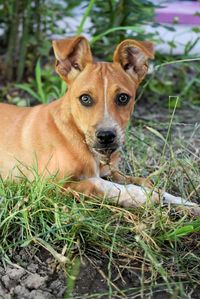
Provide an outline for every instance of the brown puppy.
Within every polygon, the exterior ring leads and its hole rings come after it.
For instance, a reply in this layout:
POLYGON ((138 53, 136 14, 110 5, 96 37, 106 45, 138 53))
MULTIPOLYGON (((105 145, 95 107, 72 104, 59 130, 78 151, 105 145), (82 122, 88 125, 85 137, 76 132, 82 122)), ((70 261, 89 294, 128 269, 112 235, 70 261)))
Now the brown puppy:
MULTIPOLYGON (((136 206, 144 203, 151 193, 151 199, 156 202, 158 198, 157 192, 152 192, 147 188, 136 186, 141 185, 149 186, 145 179, 122 176, 117 172, 119 157, 118 149, 124 141, 124 131, 133 110, 136 91, 139 84, 146 75, 148 68, 148 60, 154 58, 153 45, 149 42, 140 42, 133 40, 126 40, 119 44, 114 53, 113 63, 98 62, 94 63, 88 42, 84 37, 80 36, 69 39, 54 41, 53 46, 56 58, 56 70, 68 86, 68 90, 64 97, 47 105, 40 105, 33 108, 20 108, 0 103, 0 173, 3 178, 8 178, 11 174, 14 179, 22 173, 30 177, 31 173, 28 168, 37 163, 39 174, 47 176, 51 174, 57 174, 58 179, 69 177, 72 182, 65 186, 87 195, 107 196, 124 206, 136 206), (103 180, 104 176, 110 176, 114 182, 103 180)), ((168 202, 182 203, 181 199, 165 194, 168 202)))

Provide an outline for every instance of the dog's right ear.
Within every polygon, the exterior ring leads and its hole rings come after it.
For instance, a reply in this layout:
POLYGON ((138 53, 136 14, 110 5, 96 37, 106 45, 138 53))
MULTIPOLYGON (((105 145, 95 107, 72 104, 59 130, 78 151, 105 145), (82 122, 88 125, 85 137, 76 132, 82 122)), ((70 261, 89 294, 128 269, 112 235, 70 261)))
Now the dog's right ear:
POLYGON ((92 63, 93 60, 89 44, 86 38, 82 36, 78 36, 72 38, 53 41, 53 47, 56 59, 56 69, 57 73, 61 76, 62 79, 68 83, 72 82, 80 73, 85 67, 88 63, 92 63))

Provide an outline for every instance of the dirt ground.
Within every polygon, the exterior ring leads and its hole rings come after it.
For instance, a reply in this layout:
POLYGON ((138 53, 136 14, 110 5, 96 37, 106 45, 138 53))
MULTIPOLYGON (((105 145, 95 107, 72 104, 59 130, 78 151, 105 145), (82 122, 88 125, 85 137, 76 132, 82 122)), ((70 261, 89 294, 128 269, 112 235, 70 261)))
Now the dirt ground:
POLYGON ((0 267, 0 298, 11 299, 11 298, 28 299, 46 299, 63 298, 65 291, 65 287, 66 283, 64 273, 63 271, 54 271, 54 270, 51 264, 53 261, 51 257, 43 250, 36 252, 34 248, 21 249, 17 254, 12 257, 12 264, 6 263, 6 268, 1 262, 0 267))
MULTIPOLYGON (((41 250, 32 247, 20 249, 16 254, 10 256, 11 263, 5 260, 0 261, 0 299, 58 299, 63 298, 67 299, 66 294, 66 286, 67 282, 64 269, 59 268, 54 259, 43 249, 41 250)), ((108 293, 109 287, 105 277, 107 276, 108 260, 103 258, 99 259, 93 257, 83 260, 78 277, 76 281, 73 293, 74 298, 108 298, 108 293), (88 296, 95 293, 100 296, 88 296)), ((194 108, 185 106, 181 110, 177 111, 175 121, 177 121, 176 132, 177 135, 181 134, 187 138, 193 135, 193 137, 199 155, 200 143, 200 108, 196 107, 194 108)), ((135 116, 133 123, 144 121, 152 121, 167 122, 169 117, 167 109, 158 107, 158 104, 153 104, 147 108, 141 105, 136 108, 135 116)), ((129 270, 125 269, 123 272, 123 278, 119 276, 117 270, 113 269, 112 274, 113 290, 124 290, 135 287, 136 288, 140 286, 140 282, 139 278, 140 274, 138 268, 134 270, 129 270)), ((155 290, 154 294, 147 297, 153 299, 167 299, 172 298, 162 290, 155 290)), ((114 295, 113 299, 124 298, 119 295, 114 295)), ((125 298, 133 298, 127 293, 125 298)), ((161 130, 168 130, 162 126, 161 130)), ((141 298, 139 295, 134 298, 141 298)), ((200 298, 198 294, 196 298, 200 298)))
MULTIPOLYGON (((35 248, 31 247, 22 249, 12 257, 12 264, 7 263, 5 267, 1 262, 0 267, 0 298, 5 299, 51 299, 70 298, 65 296, 66 288, 66 279, 64 269, 61 268, 44 249, 38 250, 35 248)), ((99 260, 93 257, 90 259, 84 259, 73 291, 73 298, 86 298, 90 295, 93 295, 89 298, 99 298, 104 299, 108 298, 108 283, 104 277, 104 273, 106 277, 107 275, 108 260, 104 259, 99 260)), ((113 269, 112 272, 113 289, 124 291, 129 288, 136 288, 140 286, 140 282, 139 277, 141 273, 137 270, 127 270, 123 271, 123 282, 115 269, 113 269)), ((154 299, 168 299, 171 297, 161 290, 156 292, 151 298, 154 299)), ((114 295, 113 299, 121 298, 133 298, 127 292, 126 297, 122 297, 121 295, 114 295)), ((134 298, 141 298, 139 296, 134 298)))
MULTIPOLYGON (((175 114, 173 119, 173 123, 172 128, 173 136, 185 139, 192 137, 193 141, 195 141, 197 151, 200 150, 200 106, 195 105, 195 106, 185 102, 182 105, 180 109, 176 109, 175 114)), ((166 108, 160 103, 145 104, 141 103, 140 105, 136 105, 133 116, 132 121, 133 127, 139 123, 145 123, 147 126, 149 121, 150 124, 156 123, 156 129, 160 132, 167 132, 170 119, 173 111, 166 108)))

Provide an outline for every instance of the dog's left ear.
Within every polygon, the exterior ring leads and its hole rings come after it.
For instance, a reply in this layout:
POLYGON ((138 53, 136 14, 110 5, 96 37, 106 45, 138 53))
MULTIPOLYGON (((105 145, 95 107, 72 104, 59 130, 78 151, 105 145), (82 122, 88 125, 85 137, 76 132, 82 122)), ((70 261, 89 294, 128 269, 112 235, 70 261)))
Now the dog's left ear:
POLYGON ((86 38, 82 36, 77 36, 67 39, 57 40, 53 41, 53 47, 56 59, 56 70, 58 74, 62 77, 62 79, 68 83, 72 82, 80 73, 85 67, 88 63, 92 63, 93 60, 89 44, 86 38))
POLYGON ((148 41, 138 41, 130 39, 127 39, 120 43, 117 47, 114 53, 113 60, 114 62, 119 63, 120 63, 122 67, 132 78, 136 79, 139 83, 142 81, 146 74, 148 70, 148 60, 154 58, 154 48, 152 43, 148 41))

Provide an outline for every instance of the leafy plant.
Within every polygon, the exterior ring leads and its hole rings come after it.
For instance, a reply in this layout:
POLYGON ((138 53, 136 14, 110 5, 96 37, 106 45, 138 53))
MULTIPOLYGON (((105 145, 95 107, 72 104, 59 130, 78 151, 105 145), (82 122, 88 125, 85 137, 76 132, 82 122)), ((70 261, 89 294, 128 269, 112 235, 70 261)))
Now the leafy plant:
POLYGON ((3 35, 0 37, 1 51, 5 56, 5 61, 6 67, 4 71, 4 76, 9 80, 13 80, 17 79, 18 82, 22 81, 24 75, 33 71, 33 67, 38 58, 48 55, 51 47, 50 37, 54 34, 62 33, 62 30, 55 26, 56 21, 72 13, 73 8, 80 4, 81 0, 66 1, 46 0, 36 0, 32 1, 28 0, 2 0, 0 7, 0 23, 3 30, 3 35))
POLYGON ((142 30, 142 25, 147 24, 150 20, 152 23, 153 19, 155 5, 150 1, 146 0, 142 1, 134 0, 120 0, 106 1, 96 0, 91 13, 90 17, 93 24, 92 28, 90 29, 90 33, 93 37, 92 40, 92 45, 94 49, 96 56, 104 58, 110 56, 117 44, 125 38, 132 38, 134 37, 142 40, 147 39, 151 39, 155 34, 147 34, 143 28, 142 30), (102 53, 102 47, 104 50, 102 53))
MULTIPOLYGON (((194 104, 200 104, 199 94, 200 82, 200 67, 198 62, 199 58, 184 59, 177 60, 171 59, 171 55, 166 58, 167 61, 171 60, 170 62, 166 62, 160 65, 163 67, 158 67, 153 73, 150 78, 148 84, 146 84, 145 93, 145 97, 147 97, 149 101, 154 102, 162 100, 165 106, 169 104, 167 99, 172 95, 175 96, 179 96, 180 100, 179 103, 178 108, 181 107, 181 103, 186 100, 194 104)), ((174 107, 175 102, 171 101, 170 108, 174 107)))
POLYGON ((54 75, 51 67, 47 66, 45 68, 41 68, 40 60, 38 60, 36 64, 35 71, 35 76, 34 78, 30 78, 28 83, 18 84, 16 84, 16 87, 24 91, 29 94, 32 98, 38 102, 43 103, 43 104, 48 103, 55 99, 59 98, 65 94, 67 87, 65 82, 61 80, 60 79, 59 77, 54 75))

